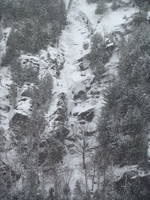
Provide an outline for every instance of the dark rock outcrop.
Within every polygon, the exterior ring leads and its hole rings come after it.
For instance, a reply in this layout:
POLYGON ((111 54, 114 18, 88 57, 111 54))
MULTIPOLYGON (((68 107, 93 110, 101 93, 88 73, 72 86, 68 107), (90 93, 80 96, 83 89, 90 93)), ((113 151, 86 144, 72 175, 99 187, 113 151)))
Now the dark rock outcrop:
POLYGON ((94 108, 90 108, 92 109, 89 109, 79 114, 78 115, 78 120, 84 120, 90 122, 92 121, 95 115, 95 113, 94 108))
POLYGON ((88 69, 90 64, 90 62, 85 58, 77 60, 80 62, 79 66, 81 71, 84 71, 88 69))
POLYGON ((74 94, 74 100, 81 99, 82 100, 86 100, 87 96, 86 92, 82 90, 81 90, 76 94, 74 94))
POLYGON ((69 132, 68 128, 64 126, 58 126, 60 127, 56 129, 55 133, 55 137, 61 140, 62 141, 68 136, 69 132))
POLYGON ((10 106, 4 105, 3 107, 1 104, 0 109, 1 110, 7 113, 10 112, 10 108, 11 110, 10 106))

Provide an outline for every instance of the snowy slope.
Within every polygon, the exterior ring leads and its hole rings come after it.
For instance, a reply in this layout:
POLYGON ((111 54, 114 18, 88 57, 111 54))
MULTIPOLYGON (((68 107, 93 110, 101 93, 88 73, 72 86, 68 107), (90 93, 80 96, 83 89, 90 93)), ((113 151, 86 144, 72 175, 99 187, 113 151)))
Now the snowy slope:
POLYGON ((9 122, 11 115, 11 106, 9 101, 10 87, 12 82, 11 77, 10 69, 8 68, 2 68, 0 71, 0 119, 1 117, 0 122, 0 127, 4 129, 5 130, 7 130, 9 127, 9 122))
MULTIPOLYGON (((9 100, 11 87, 12 81, 10 69, 9 67, 4 67, 2 68, 0 67, 0 128, 4 129, 5 131, 8 130, 9 126, 9 122, 11 115, 11 107, 10 102, 9 100)), ((6 46, 8 37, 11 30, 10 28, 5 28, 7 29, 2 29, 2 35, 0 43, 0 66, 1 66, 2 59, 6 52, 6 46)))
MULTIPOLYGON (((81 62, 79 60, 83 57, 90 52, 90 41, 93 33, 99 32, 103 35, 114 31, 119 30, 123 31, 122 24, 129 22, 131 16, 136 12, 137 12, 136 8, 122 8, 115 11, 109 10, 102 16, 95 15, 96 4, 89 4, 84 0, 74 0, 68 12, 67 21, 68 19, 68 24, 60 37, 59 46, 57 50, 58 55, 55 55, 56 59, 64 60, 63 69, 62 69, 59 77, 54 77, 54 83, 53 98, 51 104, 50 109, 47 116, 49 123, 49 129, 53 129, 52 117, 55 112, 57 108, 58 97, 60 93, 65 93, 67 100, 68 122, 68 127, 78 126, 79 122, 77 118, 76 113, 79 115, 91 109, 95 109, 95 116, 92 122, 86 124, 86 129, 88 126, 90 130, 95 129, 96 131, 97 121, 99 118, 100 109, 102 108, 103 104, 103 95, 102 91, 107 87, 107 80, 112 76, 116 76, 117 72, 116 67, 119 60, 118 53, 115 51, 110 61, 106 66, 107 72, 107 76, 106 80, 103 80, 101 86, 95 86, 99 91, 98 97, 92 96, 89 95, 87 99, 83 101, 78 102, 74 100, 74 93, 78 90, 83 90, 86 86, 87 82, 93 80, 93 74, 89 67, 83 72, 81 71, 79 66, 81 62), (82 46, 86 43, 89 43, 89 48, 85 50, 82 46)), ((70 154, 68 148, 68 153, 64 159, 64 165, 70 168, 73 172, 71 182, 71 189, 73 189, 75 184, 76 180, 80 179, 84 182, 81 167, 82 161, 81 157, 76 153, 70 154)), ((89 141, 92 145, 96 145, 95 139, 94 141, 92 136, 89 141)), ((70 134, 71 136, 73 131, 70 127, 70 134)), ((50 55, 51 53, 51 49, 49 49, 50 55)))
MULTIPOLYGON (((51 103, 50 103, 48 111, 45 115, 47 122, 45 133, 49 134, 58 127, 55 121, 59 110, 63 108, 67 113, 65 125, 69 131, 68 138, 76 138, 80 133, 80 129, 86 130, 90 136, 86 138, 87 141, 92 150, 88 156, 89 159, 97 145, 95 140, 97 132, 97 125, 100 115, 101 108, 103 107, 103 91, 114 77, 117 77, 117 67, 119 60, 119 55, 116 49, 106 66, 106 77, 102 80, 100 85, 96 82, 94 82, 94 76, 89 66, 88 62, 85 70, 81 70, 82 58, 90 52, 90 42, 94 33, 100 33, 103 35, 119 30, 123 32, 123 25, 129 22, 133 14, 137 12, 137 9, 129 7, 123 8, 113 11, 108 7, 108 11, 101 16, 95 14, 96 4, 89 4, 84 0, 73 0, 67 14, 67 24, 60 37, 58 47, 54 47, 48 46, 47 50, 42 50, 39 55, 22 55, 21 57, 22 63, 27 60, 30 62, 32 67, 38 66, 39 74, 40 79, 44 78, 49 72, 52 76, 53 80, 53 87, 51 103), (89 114, 91 119, 85 119, 85 115, 89 114), (65 96, 65 100, 63 103, 62 96, 65 96), (83 48, 86 43, 88 48, 83 48)), ((31 99, 27 97, 23 104, 19 94, 17 98, 17 106, 13 111, 8 96, 10 93, 10 87, 12 83, 10 69, 8 68, 0 68, 0 117, 1 115, 0 123, 0 127, 4 128, 6 132, 9 128, 9 123, 10 119, 15 112, 30 116, 31 112, 31 99)), ((75 151, 77 145, 77 140, 72 140, 70 141, 66 139, 65 144, 67 154, 64 158, 63 163, 63 167, 69 168, 72 172, 71 183, 70 181, 71 190, 73 190, 77 180, 84 182, 84 173, 82 169, 82 156, 75 151)), ((0 62, 6 51, 6 42, 10 29, 6 29, 3 34, 4 36, 0 44, 0 62)), ((24 85, 17 94, 22 93, 26 85, 24 85)), ((66 8, 68 7, 70 0, 65 0, 66 8)), ((50 180, 48 180, 47 191, 51 185, 50 180)), ((11 153, 9 153, 7 157, 11 157, 11 153)))

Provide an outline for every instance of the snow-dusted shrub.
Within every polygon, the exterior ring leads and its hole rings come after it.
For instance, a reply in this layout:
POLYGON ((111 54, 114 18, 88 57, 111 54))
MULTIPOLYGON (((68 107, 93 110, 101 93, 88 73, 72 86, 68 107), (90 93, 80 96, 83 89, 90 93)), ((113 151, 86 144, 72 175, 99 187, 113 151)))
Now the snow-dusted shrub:
POLYGON ((16 28, 13 29, 9 36, 7 44, 8 46, 7 57, 8 55, 9 59, 14 56, 9 55, 13 53, 11 52, 15 52, 13 54, 17 52, 19 53, 21 51, 27 52, 34 53, 38 52, 40 49, 45 48, 50 40, 49 30, 44 29, 44 28, 37 20, 33 21, 32 20, 28 20, 21 24, 16 24, 16 28))
POLYGON ((150 1, 148 0, 141 0, 143 1, 139 0, 133 0, 137 6, 141 7, 140 8, 148 10, 150 6, 150 1))
POLYGON ((0 152, 6 151, 5 150, 6 139, 5 136, 5 132, 3 128, 0 128, 0 152))
POLYGON ((17 88, 15 83, 12 83, 10 87, 10 94, 9 98, 10 104, 14 107, 16 103, 17 93, 17 88))
POLYGON ((48 139, 41 141, 40 145, 39 156, 39 165, 46 163, 48 167, 53 167, 62 160, 65 153, 65 149, 62 143, 63 142, 61 142, 54 137, 49 137, 48 139))
POLYGON ((106 10, 107 8, 105 4, 108 0, 107 1, 103 0, 88 0, 86 1, 90 4, 91 3, 97 3, 97 7, 95 13, 98 14, 102 15, 106 10))
POLYGON ((108 47, 107 49, 107 45, 105 39, 99 34, 95 34, 92 39, 91 44, 91 52, 89 53, 88 58, 90 61, 91 65, 90 65, 95 74, 96 77, 99 81, 102 78, 105 72, 105 65, 108 61, 112 53, 112 48, 110 52, 108 47))
POLYGON ((102 15, 106 10, 106 8, 107 10, 106 5, 104 0, 99 0, 98 3, 95 13, 98 14, 102 15))
POLYGON ((37 85, 38 87, 39 92, 38 93, 38 97, 37 96, 35 100, 37 100, 37 97, 38 99, 40 109, 41 108, 47 106, 47 102, 48 104, 49 105, 51 98, 52 89, 53 85, 52 78, 50 74, 47 74, 41 81, 41 79, 39 80, 37 85))
POLYGON ((5 1, 1 0, 0 3, 0 11, 3 21, 6 27, 10 20, 9 26, 13 28, 8 40, 8 44, 7 53, 3 61, 3 65, 11 64, 12 59, 18 55, 22 51, 32 53, 36 53, 40 50, 46 48, 49 43, 56 43, 63 27, 64 27, 66 20, 66 16, 65 5, 63 0, 55 0, 57 1, 49 0, 37 0, 36 2, 33 0, 28 0, 28 2, 21 0, 13 0, 5 1))
MULTIPOLYGON (((98 3, 102 1, 103 0, 88 0, 86 1, 90 4, 91 3, 98 3)), ((109 2, 108 3, 112 2, 112 0, 111 0, 105 0, 105 3, 109 2)))
POLYGON ((122 0, 113 0, 111 1, 112 3, 111 7, 113 11, 114 11, 122 7, 125 7, 130 5, 130 2, 122 0))
POLYGON ((3 16, 5 21, 6 20, 9 21, 9 20, 17 22, 28 18, 30 19, 32 18, 36 18, 40 21, 44 22, 45 23, 50 22, 48 21, 52 22, 52 20, 57 20, 63 22, 63 19, 65 22, 65 5, 63 0, 54 0, 56 1, 50 0, 36 0, 36 4, 34 0, 28 0, 28 2, 27 2, 23 0, 1 0, 0 3, 0 10, 1 16, 3 16))
POLYGON ((111 7, 113 11, 114 11, 121 7, 120 2, 121 1, 116 0, 115 2, 114 0, 111 7))
POLYGON ((150 78, 150 36, 149 34, 150 30, 149 26, 143 24, 137 28, 133 34, 131 34, 129 39, 124 44, 121 48, 121 57, 119 65, 119 76, 117 81, 106 91, 105 96, 105 105, 100 123, 99 131, 99 135, 100 147, 102 147, 105 152, 109 150, 112 162, 121 165, 138 164, 142 163, 146 164, 147 160, 147 135, 149 131, 149 125, 150 119, 149 115, 150 101, 150 92, 149 88, 150 78))
POLYGON ((18 59, 14 59, 16 60, 13 60, 11 68, 12 76, 13 79, 15 83, 16 84, 20 87, 21 86, 25 83, 23 82, 28 82, 37 84, 38 80, 38 76, 39 72, 37 68, 36 71, 32 66, 27 68, 23 67, 19 60, 18 59))
POLYGON ((106 63, 108 60, 108 55, 106 49, 106 44, 104 38, 99 34, 95 34, 92 39, 91 44, 92 42, 91 51, 91 57, 90 55, 91 61, 93 58, 93 62, 96 61, 100 60, 104 63, 106 63))
POLYGON ((142 24, 141 26, 137 27, 135 31, 132 35, 131 37, 121 49, 121 54, 122 54, 120 62, 121 63, 121 67, 119 71, 121 76, 126 76, 130 84, 135 85, 141 81, 148 82, 150 81, 150 70, 148 66, 149 66, 150 58, 150 37, 149 33, 150 31, 150 27, 146 24, 142 24), (137 42, 138 40, 138 44, 137 42))
POLYGON ((83 45, 84 50, 87 50, 89 47, 89 43, 85 42, 83 45))
POLYGON ((2 59, 2 66, 6 66, 13 63, 11 62, 16 59, 19 55, 19 53, 17 49, 18 47, 18 43, 16 42, 19 42, 17 38, 17 35, 13 34, 13 32, 11 32, 8 38, 7 45, 6 53, 4 57, 2 59))
POLYGON ((97 0, 88 0, 86 1, 90 4, 91 3, 97 3, 99 1, 97 0))
POLYGON ((146 133, 144 128, 146 124, 142 115, 142 112, 136 103, 137 99, 137 94, 133 94, 134 90, 130 90, 121 82, 117 82, 112 88, 111 87, 105 97, 106 105, 101 122, 99 128, 99 136, 100 146, 103 146, 103 150, 110 152, 110 160, 114 163, 120 165, 132 164, 136 164, 140 162, 145 162, 147 145, 146 144, 146 137, 145 133, 146 133))
POLYGON ((148 25, 147 14, 146 13, 141 11, 141 12, 136 13, 133 18, 132 22, 131 22, 133 26, 133 29, 136 25, 136 27, 140 26, 140 25, 145 23, 146 24, 147 23, 148 25))
POLYGON ((76 182, 74 190, 74 194, 73 195, 74 199, 78 200, 82 200, 83 198, 84 193, 83 188, 80 183, 81 182, 77 181, 76 182))

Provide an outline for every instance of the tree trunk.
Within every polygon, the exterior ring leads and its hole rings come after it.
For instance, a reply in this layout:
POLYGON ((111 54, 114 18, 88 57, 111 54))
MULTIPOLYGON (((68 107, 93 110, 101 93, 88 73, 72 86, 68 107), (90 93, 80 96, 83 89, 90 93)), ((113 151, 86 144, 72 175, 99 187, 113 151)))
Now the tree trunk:
POLYGON ((95 177, 96 169, 95 164, 94 162, 93 171, 92 184, 91 192, 92 191, 94 191, 94 187, 95 177))
POLYGON ((73 2, 73 0, 70 0, 68 6, 68 11, 70 9, 73 2))
POLYGON ((102 192, 103 200, 107 199, 106 198, 105 193, 106 195, 106 171, 104 167, 103 172, 103 188, 102 192))
POLYGON ((83 150, 83 156, 82 154, 83 162, 83 167, 85 179, 85 183, 86 195, 88 192, 88 180, 87 175, 86 162, 85 157, 85 153, 83 150))

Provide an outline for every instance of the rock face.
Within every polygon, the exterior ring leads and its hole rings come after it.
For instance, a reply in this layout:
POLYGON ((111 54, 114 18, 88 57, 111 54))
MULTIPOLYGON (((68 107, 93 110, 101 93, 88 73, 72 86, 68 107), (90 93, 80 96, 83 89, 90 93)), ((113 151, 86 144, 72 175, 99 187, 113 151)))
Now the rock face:
POLYGON ((24 146, 22 145, 22 150, 26 144, 27 143, 26 138, 29 133, 30 128, 31 130, 30 122, 30 118, 26 115, 24 115, 20 113, 15 113, 11 120, 10 121, 10 127, 13 132, 13 136, 15 140, 16 139, 17 142, 21 142, 25 144, 24 146))
POLYGON ((17 101, 15 107, 13 115, 11 120, 10 121, 10 126, 14 133, 18 135, 19 135, 21 130, 22 134, 24 132, 25 134, 28 127, 30 121, 30 117, 32 113, 32 101, 31 97, 20 96, 17 101))
POLYGON ((80 90, 77 94, 74 94, 74 100, 79 100, 77 99, 86 100, 87 96, 85 91, 84 90, 80 90))
MULTIPOLYGON (((100 31, 103 33, 101 26, 95 13, 96 4, 88 4, 86 0, 71 0, 68 17, 68 23, 60 35, 57 46, 49 44, 46 50, 41 50, 37 55, 25 54, 19 56, 16 68, 17 80, 13 80, 16 90, 15 102, 12 106, 9 101, 10 89, 10 83, 11 77, 9 77, 6 70, 1 72, 4 77, 1 85, 1 76, 0 79, 0 90, 3 89, 4 93, 0 94, 0 121, 9 121, 3 124, 4 128, 8 124, 5 133, 10 131, 15 138, 15 144, 11 141, 16 148, 16 154, 19 158, 25 172, 28 166, 37 170, 36 174, 39 178, 41 188, 43 187, 43 183, 40 179, 45 178, 44 190, 49 190, 49 187, 55 182, 51 182, 51 175, 45 173, 45 171, 49 172, 49 168, 58 167, 54 164, 60 164, 62 168, 66 165, 73 174, 71 185, 71 191, 78 180, 84 183, 84 173, 81 172, 82 159, 81 155, 84 143, 87 142, 87 146, 91 149, 90 154, 94 152, 97 146, 96 140, 97 128, 97 109, 99 113, 103 104, 102 102, 104 85, 107 86, 108 77, 99 85, 96 80, 94 74, 91 70, 89 61, 86 56, 90 53, 92 35, 100 31), (50 75, 53 80, 53 93, 50 92, 52 87, 50 79, 46 79, 46 75, 50 75), (80 149, 77 153, 77 145, 80 149), (38 164, 32 166, 32 162, 38 164)), ((116 189, 122 198, 123 194, 122 190, 126 193, 124 189, 126 185, 126 179, 129 184, 138 185, 148 194, 148 189, 145 183, 149 186, 149 176, 142 177, 137 175, 136 178, 130 177, 124 177, 115 183, 116 189)), ((11 172, 14 182, 20 177, 9 167, 2 163, 2 167, 6 173, 11 172)), ((113 43, 107 39, 106 46, 108 53, 113 51, 118 42, 113 43)), ((107 20, 105 16, 101 18, 104 31, 107 20)), ((136 196, 138 200, 148 200, 139 193, 140 199, 136 196)), ((112 28, 119 28, 118 24, 111 24, 112 28)), ((108 70, 108 75, 113 72, 108 70)), ((110 62, 110 66, 115 64, 110 62)), ((106 33, 108 27, 106 25, 106 33)), ((93 176, 89 175, 89 179, 93 176)), ((122 21, 122 19, 116 21, 122 21)), ((120 198, 119 200, 125 200, 120 198)))
POLYGON ((11 106, 3 105, 1 107, 0 105, 0 110, 1 110, 7 113, 9 112, 11 108, 9 107, 11 106))
POLYGON ((78 114, 78 120, 84 120, 90 122, 92 121, 95 115, 94 108, 90 108, 92 109, 89 109, 83 112, 78 114))
POLYGON ((23 97, 31 97, 33 94, 34 90, 36 90, 37 89, 35 85, 30 83, 25 83, 20 90, 20 95, 23 97))
POLYGON ((84 71, 88 69, 90 64, 90 62, 85 58, 81 59, 78 61, 80 62, 79 66, 81 71, 84 71))
POLYGON ((34 57, 30 56, 21 56, 20 61, 23 69, 24 68, 26 70, 32 70, 30 71, 34 74, 31 74, 31 75, 35 74, 33 75, 37 75, 39 72, 40 67, 39 60, 34 57))

